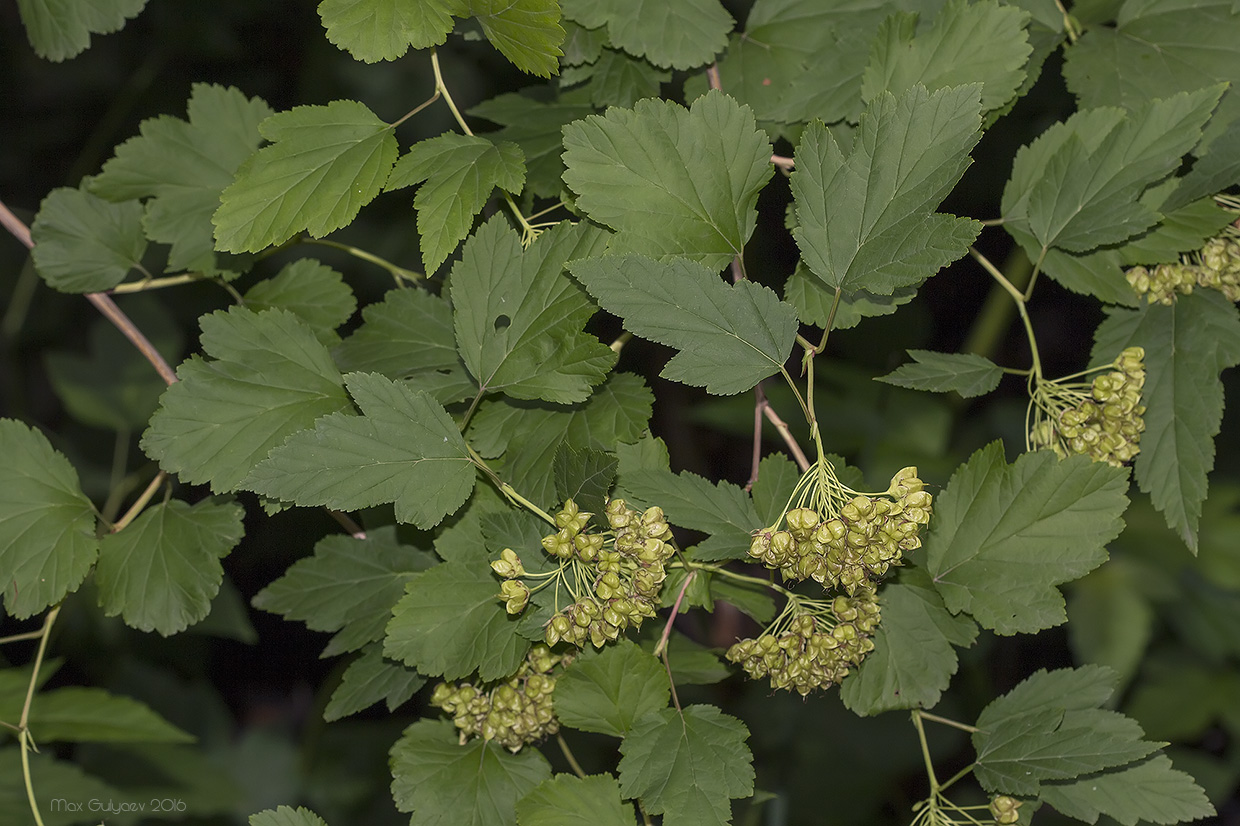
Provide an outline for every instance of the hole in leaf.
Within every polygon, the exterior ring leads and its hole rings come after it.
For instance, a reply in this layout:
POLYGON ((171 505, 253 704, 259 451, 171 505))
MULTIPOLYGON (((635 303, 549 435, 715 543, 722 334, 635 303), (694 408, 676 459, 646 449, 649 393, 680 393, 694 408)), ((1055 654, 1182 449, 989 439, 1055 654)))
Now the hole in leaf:
POLYGON ((510 318, 506 315, 500 314, 495 320, 494 325, 494 329, 498 331, 506 328, 510 326, 511 322, 510 318))

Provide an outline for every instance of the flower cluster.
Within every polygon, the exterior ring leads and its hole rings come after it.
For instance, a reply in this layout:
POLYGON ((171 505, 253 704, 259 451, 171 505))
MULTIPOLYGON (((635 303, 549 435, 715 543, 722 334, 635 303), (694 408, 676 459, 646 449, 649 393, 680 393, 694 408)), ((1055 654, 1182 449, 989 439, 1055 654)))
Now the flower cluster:
POLYGON ((904 553, 920 547, 920 529, 930 521, 932 497, 925 489, 914 466, 899 471, 892 479, 888 490, 881 494, 865 495, 847 489, 834 480, 834 474, 819 476, 814 468, 804 477, 826 482, 830 492, 815 498, 817 507, 800 506, 787 511, 782 520, 787 527, 778 530, 778 524, 755 534, 749 550, 750 556, 772 569, 779 569, 785 580, 813 579, 830 589, 839 587, 850 595, 873 590, 892 565, 900 565, 904 553))
POLYGON ((553 654, 546 645, 534 645, 516 674, 507 680, 485 686, 476 686, 470 683, 441 683, 435 686, 430 702, 453 716, 456 727, 460 730, 462 743, 471 736, 496 742, 514 752, 519 751, 525 744, 537 742, 559 730, 559 722, 554 713, 552 700, 557 678, 553 673, 557 666, 566 666, 572 657, 553 654))
MULTIPOLYGON (((568 500, 554 518, 558 531, 543 538, 541 546, 561 564, 540 587, 563 585, 575 601, 556 613, 545 626, 545 641, 551 647, 562 640, 581 647, 588 641, 598 648, 616 639, 629 627, 638 628, 645 618, 655 616, 660 589, 666 576, 664 566, 674 552, 671 530, 662 510, 656 506, 641 512, 627 506, 623 499, 611 499, 604 510, 611 531, 597 534, 587 530, 591 513, 580 511, 574 500, 568 500)), ((507 548, 491 568, 506 579, 500 591, 510 613, 519 613, 529 601, 530 589, 520 578, 527 575, 515 553, 507 548)))
POLYGON ((1173 304, 1176 294, 1190 294, 1195 287, 1216 289, 1233 302, 1240 300, 1240 242, 1230 236, 1209 239, 1200 251, 1181 262, 1159 264, 1151 270, 1141 266, 1131 268, 1126 273, 1127 281, 1138 295, 1144 295, 1149 303, 1173 304))
POLYGON ((1059 382, 1040 382, 1035 386, 1030 408, 1036 410, 1029 432, 1029 449, 1052 448, 1061 458, 1070 455, 1088 455, 1095 461, 1103 461, 1116 467, 1130 461, 1139 453, 1145 407, 1140 403, 1145 377, 1143 348, 1130 346, 1110 366, 1110 371, 1097 376, 1090 385, 1059 382))
POLYGON ((874 647, 871 637, 880 620, 880 609, 874 592, 866 591, 855 597, 838 596, 829 604, 797 598, 785 611, 785 619, 777 621, 757 638, 741 640, 729 648, 726 655, 730 661, 741 664, 749 677, 755 679, 768 677, 774 689, 794 690, 803 696, 818 688, 826 688, 841 681, 874 647))

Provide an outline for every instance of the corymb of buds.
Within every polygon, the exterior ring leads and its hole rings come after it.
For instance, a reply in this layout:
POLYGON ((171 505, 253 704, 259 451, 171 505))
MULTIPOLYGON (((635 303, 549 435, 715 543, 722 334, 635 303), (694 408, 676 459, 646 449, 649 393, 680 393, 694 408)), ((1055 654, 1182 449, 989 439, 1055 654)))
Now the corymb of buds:
MULTIPOLYGON (((1139 296, 1145 296, 1149 303, 1173 304, 1178 295, 1190 295, 1195 287, 1218 290, 1231 302, 1240 301, 1240 231, 1234 221, 1218 235, 1206 241, 1200 250, 1183 256, 1180 261, 1155 265, 1153 269, 1142 266, 1133 267, 1126 272, 1126 280, 1139 296)), ((1240 213, 1240 200, 1226 196, 1216 196, 1216 202, 1236 218, 1240 213)))
POLYGON ((1088 371, 1054 381, 1034 380, 1031 384, 1027 449, 1051 448, 1062 458, 1071 455, 1088 455, 1092 460, 1119 466, 1131 461, 1139 453, 1141 435, 1145 427, 1143 416, 1145 408, 1141 403, 1141 393, 1145 380, 1144 351, 1140 346, 1126 349, 1089 384, 1069 381, 1096 371, 1088 371))
POLYGON ((892 566, 901 565, 905 553, 921 546, 920 533, 931 517, 932 498, 913 466, 901 469, 892 479, 888 489, 880 493, 862 494, 845 487, 837 479, 831 466, 825 462, 813 464, 798 484, 784 514, 773 526, 755 533, 748 554, 770 568, 780 570, 785 580, 815 579, 827 589, 840 588, 850 595, 874 590, 892 566))

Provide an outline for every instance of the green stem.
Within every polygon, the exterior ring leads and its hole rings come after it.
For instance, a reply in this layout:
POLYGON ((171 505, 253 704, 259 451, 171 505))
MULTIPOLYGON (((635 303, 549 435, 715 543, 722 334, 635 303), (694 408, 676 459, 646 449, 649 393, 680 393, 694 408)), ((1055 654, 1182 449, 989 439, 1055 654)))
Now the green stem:
POLYGON ((587 776, 572 752, 562 734, 556 733, 557 741, 562 753, 572 769, 577 776, 583 778, 587 776))
POLYGON ((376 265, 388 271, 394 278, 398 287, 405 281, 416 283, 425 279, 423 274, 396 265, 376 255, 356 247, 326 239, 301 238, 303 243, 325 246, 339 250, 359 259, 376 265))
POLYGON ((927 776, 930 783, 932 798, 938 795, 940 787, 934 770, 922 721, 922 712, 915 710, 911 714, 913 723, 917 732, 927 776))
POLYGON ((204 276, 199 273, 188 273, 179 275, 156 278, 147 278, 140 281, 123 283, 112 288, 108 292, 112 294, 126 294, 135 293, 192 283, 202 280, 204 276))
POLYGON ((28 752, 34 745, 28 728, 29 714, 38 680, 38 676, 45 656, 51 629, 60 611, 60 604, 49 610, 41 630, 41 638, 37 651, 18 726, 20 733, 19 739, 22 757, 23 775, 29 804, 37 826, 43 826, 34 792, 29 766, 28 752))
POLYGON ((918 709, 917 713, 920 718, 959 729, 968 733, 975 733, 980 730, 976 727, 965 724, 918 709))
MULTIPOLYGON (((996 281, 1015 301, 1023 324, 1030 347, 1033 365, 1031 375, 1035 377, 1041 377, 1041 368, 1040 357, 1035 335, 1026 307, 1026 295, 1018 289, 983 255, 974 248, 970 247, 970 254, 996 281)), ((1035 265, 1030 285, 1032 287, 1037 274, 1037 266, 1035 265)))
POLYGON ((719 564, 686 561, 679 563, 671 563, 670 568, 682 567, 691 570, 707 571, 738 582, 744 582, 762 586, 779 593, 790 598, 795 596, 793 592, 769 580, 737 573, 726 568, 719 564))

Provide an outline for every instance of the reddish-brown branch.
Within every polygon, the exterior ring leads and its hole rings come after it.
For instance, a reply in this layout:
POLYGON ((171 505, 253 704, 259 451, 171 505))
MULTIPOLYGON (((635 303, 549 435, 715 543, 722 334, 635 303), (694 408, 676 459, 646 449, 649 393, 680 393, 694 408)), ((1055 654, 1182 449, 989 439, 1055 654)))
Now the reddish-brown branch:
MULTIPOLYGON (((169 384, 176 382, 177 378, 174 371, 145 336, 105 293, 87 293, 86 298, 128 338, 145 358, 153 365, 163 380, 169 384)), ((19 219, 0 200, 0 224, 29 249, 33 249, 34 245, 29 228, 19 219)))
POLYGON ((773 409, 768 402, 764 402, 761 406, 763 414, 775 426, 791 452, 800 469, 803 473, 809 469, 811 463, 793 436, 787 423, 783 421, 773 409))
POLYGON ((792 170, 795 166, 795 160, 791 157, 776 155, 771 155, 771 163, 785 170, 792 170))

